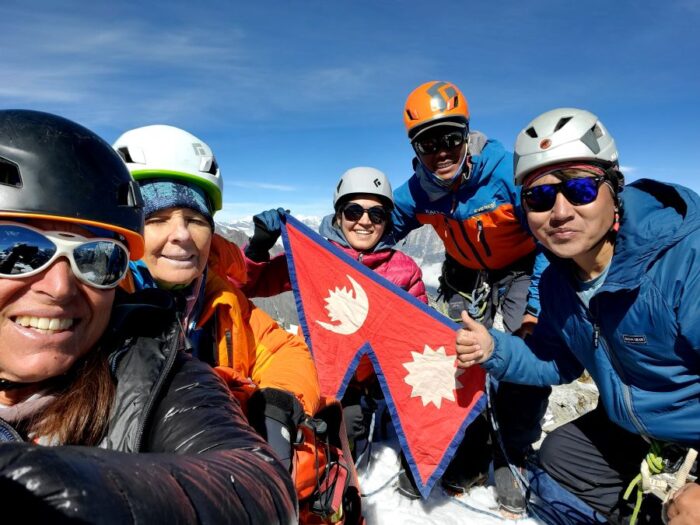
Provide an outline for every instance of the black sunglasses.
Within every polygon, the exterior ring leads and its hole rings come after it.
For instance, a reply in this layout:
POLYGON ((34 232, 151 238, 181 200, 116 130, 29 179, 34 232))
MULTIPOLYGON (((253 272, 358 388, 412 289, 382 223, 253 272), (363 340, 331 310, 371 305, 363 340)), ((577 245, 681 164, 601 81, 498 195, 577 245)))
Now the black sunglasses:
POLYGON ((433 154, 441 150, 450 150, 462 145, 466 139, 466 131, 458 130, 439 135, 433 135, 423 138, 419 138, 414 141, 413 145, 417 153, 421 155, 426 155, 433 154))
POLYGON ((522 190, 522 200, 526 203, 529 210, 536 212, 541 212, 550 210, 554 206, 558 192, 561 192, 570 203, 575 206, 588 204, 594 201, 597 197, 601 183, 605 180, 605 176, 594 176, 596 177, 574 178, 559 183, 539 185, 522 190))
POLYGON ((347 221, 355 222, 360 220, 366 211, 371 222, 376 225, 386 222, 388 215, 387 210, 381 206, 374 206, 369 208, 365 208, 356 203, 350 203, 342 209, 342 214, 347 221))

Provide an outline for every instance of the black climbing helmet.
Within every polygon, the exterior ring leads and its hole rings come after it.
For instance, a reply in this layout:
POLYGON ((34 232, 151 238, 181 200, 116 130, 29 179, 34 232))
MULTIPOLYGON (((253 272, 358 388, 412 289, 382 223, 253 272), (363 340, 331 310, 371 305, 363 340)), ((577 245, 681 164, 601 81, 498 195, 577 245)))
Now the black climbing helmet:
POLYGON ((20 217, 49 219, 77 223, 109 230, 123 236, 129 248, 131 260, 142 258, 144 248, 143 233, 143 203, 138 185, 132 178, 123 161, 110 145, 90 130, 70 120, 48 113, 26 110, 0 110, 0 217, 20 217))

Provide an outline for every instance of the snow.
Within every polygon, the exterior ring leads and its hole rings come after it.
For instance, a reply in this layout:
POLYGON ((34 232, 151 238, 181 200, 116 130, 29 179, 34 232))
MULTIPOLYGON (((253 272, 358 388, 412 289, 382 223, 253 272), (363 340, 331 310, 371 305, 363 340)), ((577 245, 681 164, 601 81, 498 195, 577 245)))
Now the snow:
POLYGON ((389 524, 414 525, 451 525, 466 524, 489 525, 494 524, 527 525, 536 525, 541 522, 527 516, 516 520, 501 517, 496 502, 492 476, 489 480, 488 486, 474 487, 467 494, 457 497, 449 494, 437 483, 427 500, 412 500, 398 493, 396 487, 400 466, 398 451, 398 443, 395 436, 389 436, 384 440, 373 444, 369 466, 363 461, 359 467, 360 484, 363 495, 363 514, 368 525, 389 524))

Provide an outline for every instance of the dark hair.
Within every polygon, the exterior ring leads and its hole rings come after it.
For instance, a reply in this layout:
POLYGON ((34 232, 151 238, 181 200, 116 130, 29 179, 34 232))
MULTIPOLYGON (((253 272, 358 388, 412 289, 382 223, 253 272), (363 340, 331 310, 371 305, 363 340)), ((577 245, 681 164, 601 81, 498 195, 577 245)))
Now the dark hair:
POLYGON ((97 445, 102 438, 107 428, 109 414, 115 394, 115 384, 109 367, 107 353, 98 346, 75 365, 62 382, 64 386, 56 392, 56 399, 32 418, 26 429, 27 434, 36 438, 45 438, 58 441, 60 445, 81 445, 92 446, 97 445))

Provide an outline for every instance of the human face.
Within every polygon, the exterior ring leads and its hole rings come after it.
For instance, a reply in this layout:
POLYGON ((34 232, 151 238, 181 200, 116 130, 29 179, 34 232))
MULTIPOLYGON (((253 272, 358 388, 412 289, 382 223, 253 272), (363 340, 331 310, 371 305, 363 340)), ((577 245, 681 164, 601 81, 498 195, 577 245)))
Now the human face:
MULTIPOLYGON (((109 320, 114 297, 114 289, 98 289, 90 286, 76 277, 67 258, 62 255, 43 271, 30 277, 0 278, 0 377, 11 381, 33 383, 66 373, 78 359, 90 351, 104 332, 109 320)), ((83 228, 66 222, 41 220, 30 222, 33 227, 48 231, 63 231, 90 237, 95 236, 83 228)), ((4 395, 1 400, 7 401, 4 395)))
MULTIPOLYGON (((371 221, 367 212, 364 212, 358 220, 354 221, 347 220, 341 211, 338 215, 341 229, 347 241, 353 249, 361 252, 371 250, 378 243, 385 231, 386 227, 386 221, 376 225, 371 221)), ((368 209, 375 206, 383 206, 382 202, 378 197, 371 195, 358 195, 357 197, 350 200, 343 205, 344 207, 350 204, 356 204, 364 208, 368 209)))
POLYGON ((144 236, 145 240, 145 249, 144 260, 152 277, 160 284, 166 287, 190 284, 202 274, 207 264, 213 232, 207 219, 201 214, 189 208, 169 208, 155 213, 146 219, 144 236))
MULTIPOLYGON (((524 204, 529 225, 534 235, 546 248, 559 257, 572 259, 586 270, 584 263, 591 251, 599 245, 612 226, 616 210, 612 192, 607 184, 601 184, 596 199, 587 204, 573 205, 562 192, 557 193, 553 207, 549 210, 537 212, 531 210, 524 204)), ((560 183, 563 178, 582 177, 591 177, 590 173, 578 170, 563 170, 556 175, 548 173, 529 184, 528 189, 543 185, 560 183)))
POLYGON ((443 180, 450 180, 455 177, 462 164, 463 159, 466 154, 467 145, 464 134, 464 131, 454 127, 439 127, 419 135, 414 144, 414 148, 427 169, 439 178, 443 180), (429 149, 438 148, 432 153, 420 153, 421 148, 418 147, 418 142, 425 142, 433 147, 429 149), (455 145, 449 148, 450 143, 455 145))

